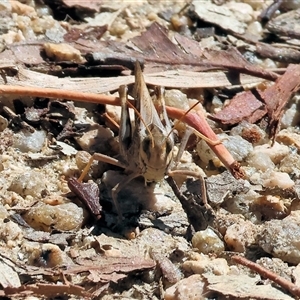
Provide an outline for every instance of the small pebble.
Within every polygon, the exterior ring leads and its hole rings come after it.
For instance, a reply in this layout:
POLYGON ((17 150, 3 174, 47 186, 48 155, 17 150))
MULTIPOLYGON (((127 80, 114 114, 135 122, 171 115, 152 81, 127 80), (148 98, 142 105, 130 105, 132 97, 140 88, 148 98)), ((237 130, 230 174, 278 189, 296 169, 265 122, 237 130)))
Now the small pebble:
POLYGON ((224 203, 227 211, 234 215, 240 214, 254 222, 256 221, 256 219, 252 212, 250 211, 250 207, 253 202, 256 199, 260 196, 254 189, 250 189, 247 193, 238 193, 232 197, 228 197, 228 199, 226 199, 224 203))
POLYGON ((9 241, 14 241, 23 238, 22 230, 19 225, 11 221, 8 222, 0 221, 0 240, 6 242, 6 243, 9 241))
POLYGON ((79 207, 75 204, 70 202, 54 206, 42 203, 37 204, 29 209, 24 216, 25 221, 32 227, 37 230, 41 230, 43 231, 50 232, 54 229, 62 231, 74 230, 78 229, 82 226, 83 220, 83 209, 79 207))
POLYGON ((278 66, 275 61, 271 60, 270 58, 266 58, 265 60, 264 58, 260 64, 260 68, 261 67, 265 69, 274 69, 278 67, 278 66))
POLYGON ((185 110, 188 110, 189 108, 189 102, 186 94, 185 94, 179 90, 175 89, 170 89, 172 90, 166 90, 164 96, 166 105, 174 107, 185 110))
POLYGON ((256 240, 257 228, 252 222, 248 221, 244 221, 240 220, 237 224, 233 224, 227 228, 224 238, 226 244, 229 249, 236 252, 244 253, 248 247, 254 244, 256 240))
POLYGON ((77 168, 81 171, 85 168, 89 161, 91 157, 91 153, 90 155, 87 151, 78 151, 75 157, 77 168))
POLYGON ((175 31, 179 32, 183 30, 185 26, 186 27, 189 26, 191 23, 190 19, 186 16, 184 15, 180 15, 176 14, 171 17, 171 23, 175 31))
POLYGON ((214 95, 212 101, 211 111, 216 114, 217 112, 221 111, 223 107, 223 103, 220 98, 216 95, 214 95))
POLYGON ((285 218, 281 220, 271 220, 264 223, 261 229, 257 240, 259 245, 263 250, 272 255, 285 261, 296 265, 300 263, 300 249, 299 245, 300 237, 300 211, 292 211, 290 215, 285 218))
POLYGON ((279 171, 293 175, 297 175, 296 176, 298 179, 300 176, 300 155, 298 154, 291 154, 287 156, 281 161, 279 168, 279 171))
POLYGON ((222 240, 220 238, 211 228, 207 228, 206 230, 196 232, 193 237, 192 239, 192 243, 193 247, 198 249, 201 253, 207 254, 212 253, 219 254, 223 251, 225 250, 224 244, 222 240))
POLYGON ((283 200, 279 197, 274 196, 270 195, 262 195, 264 196, 257 197, 251 204, 251 211, 253 211, 257 216, 260 220, 265 221, 273 219, 281 219, 287 216, 288 212, 288 210, 283 200))
POLYGON ((273 188, 278 187, 282 189, 286 189, 291 188, 295 185, 294 181, 291 179, 287 173, 272 171, 268 172, 267 172, 262 175, 263 183, 264 186, 269 188, 273 188))
POLYGON ((254 145, 258 144, 265 143, 265 139, 266 135, 265 131, 263 130, 255 124, 251 124, 245 121, 243 121, 230 130, 230 135, 240 135, 241 137, 249 142, 254 145))
POLYGON ((71 46, 71 45, 63 43, 58 44, 50 43, 45 43, 44 45, 44 49, 47 56, 52 59, 56 61, 70 61, 80 63, 84 62, 84 60, 81 55, 80 51, 71 46))
POLYGON ((256 1, 250 0, 242 0, 243 3, 247 3, 248 4, 255 10, 259 10, 263 9, 263 8, 265 5, 266 1, 264 0, 254 0, 256 1))
POLYGON ((244 22, 248 23, 252 21, 253 17, 253 9, 250 5, 246 3, 229 1, 230 2, 227 2, 222 6, 227 7, 234 13, 234 14, 237 19, 244 22))
MULTIPOLYGON (((223 133, 218 135, 218 137, 231 154, 235 160, 239 161, 243 161, 247 156, 253 149, 253 145, 241 137, 236 135, 237 136, 229 136, 223 133)), ((205 141, 201 140, 197 145, 196 149, 199 156, 202 161, 206 164, 208 164, 211 159, 214 163, 217 168, 221 165, 218 159, 216 159, 216 156, 206 143, 205 141)))
POLYGON ((46 181, 42 180, 41 180, 46 175, 44 175, 39 171, 29 170, 31 171, 25 171, 21 174, 15 176, 10 185, 9 190, 14 192, 18 194, 23 197, 30 195, 30 196, 39 198, 41 195, 42 191, 46 189, 46 181))
POLYGON ((0 4, 0 11, 8 11, 5 13, 10 12, 11 12, 12 7, 11 6, 11 2, 7 0, 3 1, 1 1, 0 4))
POLYGON ((0 116, 0 132, 4 131, 7 127, 8 125, 8 120, 4 117, 1 115, 0 116))
POLYGON ((294 132, 291 131, 287 129, 282 129, 278 134, 276 138, 277 141, 289 146, 293 146, 297 147, 298 150, 300 150, 300 136, 298 133, 294 132))
POLYGON ((261 23, 257 21, 253 21, 255 22, 250 23, 247 28, 246 33, 251 34, 253 34, 255 36, 260 36, 262 35, 263 29, 261 23))
POLYGON ((202 276, 198 274, 195 274, 183 279, 174 285, 166 289, 164 296, 164 300, 196 300, 203 299, 204 288, 205 286, 205 282, 202 277, 202 276))
POLYGON ((252 154, 255 152, 259 152, 267 154, 273 162, 275 164, 279 164, 285 156, 287 156, 290 152, 290 150, 288 146, 280 144, 276 142, 275 142, 273 146, 271 147, 267 144, 255 146, 253 150, 252 154))
POLYGON ((298 0, 284 0, 282 4, 281 9, 286 10, 295 10, 300 8, 300 1, 298 0))
POLYGON ((272 271, 278 275, 284 277, 288 280, 291 280, 292 270, 294 269, 293 267, 291 268, 288 264, 284 262, 280 259, 277 258, 263 257, 256 261, 256 263, 272 271))
POLYGON ((155 22, 159 21, 159 17, 156 13, 152 12, 150 12, 147 16, 148 20, 151 21, 157 21, 155 22))
POLYGON ((248 164, 256 169, 264 172, 269 169, 274 169, 275 167, 275 165, 267 154, 262 152, 253 152, 252 155, 251 153, 247 159, 248 164))
POLYGON ((76 140, 82 149, 83 150, 90 152, 92 152, 107 153, 110 149, 109 141, 113 139, 113 132, 109 129, 102 126, 98 124, 94 124, 90 129, 90 130, 85 132, 81 137, 77 138, 76 139, 76 140))
MULTIPOLYGON (((60 25, 56 23, 52 16, 48 15, 46 16, 41 17, 43 18, 36 18, 32 19, 30 25, 31 25, 28 29, 36 34, 43 33, 49 29, 51 30, 56 29, 58 37, 61 37, 61 30, 58 30, 62 27, 60 25)), ((27 35, 29 33, 28 31, 27 35)))
POLYGON ((222 142, 224 145, 232 155, 235 160, 239 161, 243 161, 249 153, 253 150, 253 146, 247 141, 241 137, 239 136, 229 136, 228 139, 224 139, 222 142))
MULTIPOLYGON (((45 33, 45 36, 53 42, 56 43, 61 43, 65 41, 64 38, 64 36, 67 32, 60 24, 56 23, 54 23, 54 25, 47 29, 45 33)), ((78 57, 76 53, 75 55, 75 59, 77 62, 84 61, 80 56, 78 60, 78 57)))
POLYGON ((1 204, 0 205, 0 220, 2 220, 8 217, 9 214, 8 213, 5 207, 1 204))
POLYGON ((18 1, 10 1, 11 5, 12 12, 22 16, 27 16, 32 18, 36 18, 37 16, 36 12, 34 8, 28 5, 21 3, 18 1))
POLYGON ((42 148, 45 142, 46 136, 46 134, 43 130, 39 131, 37 130, 32 133, 27 131, 28 130, 23 130, 18 133, 14 135, 14 137, 13 146, 18 149, 22 152, 24 153, 31 152, 35 153, 41 151, 42 148))
POLYGON ((50 16, 53 15, 52 10, 49 8, 51 7, 49 7, 45 5, 46 6, 40 6, 36 7, 36 10, 38 17, 46 16, 50 16))
POLYGON ((193 259, 189 260, 188 260, 183 263, 182 266, 183 269, 188 272, 192 272, 196 274, 204 274, 204 273, 208 274, 223 275, 228 273, 229 271, 229 267, 226 260, 223 258, 210 258, 206 255, 199 253, 194 253, 191 258, 193 259))
POLYGON ((299 105, 295 103, 293 103, 284 113, 280 121, 281 121, 281 128, 287 128, 293 126, 293 127, 297 125, 299 122, 300 113, 299 110, 299 105))
POLYGON ((109 33, 113 36, 118 36, 118 37, 122 36, 125 32, 129 30, 129 26, 122 21, 120 20, 116 20, 109 28, 109 33))

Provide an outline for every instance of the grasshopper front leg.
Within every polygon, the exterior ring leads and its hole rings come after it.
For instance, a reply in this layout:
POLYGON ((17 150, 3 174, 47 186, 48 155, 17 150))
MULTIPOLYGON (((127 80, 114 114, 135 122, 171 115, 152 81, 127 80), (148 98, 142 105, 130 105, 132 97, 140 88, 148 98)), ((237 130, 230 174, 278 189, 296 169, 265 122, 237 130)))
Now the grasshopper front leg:
POLYGON ((79 182, 82 182, 85 177, 88 173, 93 162, 96 161, 102 161, 100 162, 111 164, 122 168, 126 168, 126 165, 125 165, 117 159, 110 157, 110 156, 99 153, 94 153, 90 158, 87 164, 83 170, 79 178, 78 179, 79 182))

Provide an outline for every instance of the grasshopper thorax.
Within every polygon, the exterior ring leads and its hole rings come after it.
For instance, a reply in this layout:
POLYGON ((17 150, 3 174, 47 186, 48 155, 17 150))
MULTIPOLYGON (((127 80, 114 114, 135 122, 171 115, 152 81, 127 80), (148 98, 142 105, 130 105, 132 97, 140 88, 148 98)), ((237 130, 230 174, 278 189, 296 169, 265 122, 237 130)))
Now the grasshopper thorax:
POLYGON ((152 135, 148 134, 141 142, 140 147, 140 161, 143 168, 143 176, 146 182, 158 181, 162 180, 168 171, 170 165, 173 160, 173 147, 174 145, 173 136, 166 133, 164 129, 152 123, 148 129, 151 134, 152 135))

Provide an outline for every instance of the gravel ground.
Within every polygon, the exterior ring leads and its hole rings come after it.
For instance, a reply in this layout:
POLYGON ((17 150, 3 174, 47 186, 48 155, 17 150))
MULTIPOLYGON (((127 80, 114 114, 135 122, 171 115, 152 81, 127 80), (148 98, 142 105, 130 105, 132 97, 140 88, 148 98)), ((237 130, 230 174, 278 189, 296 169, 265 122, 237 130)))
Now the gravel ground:
MULTIPOLYGON (((191 228, 189 215, 192 211, 183 208, 174 189, 165 180, 147 185, 142 177, 132 180, 118 194, 119 205, 125 220, 120 227, 117 223, 116 210, 112 202, 111 189, 128 176, 122 169, 102 162, 93 162, 85 180, 85 191, 92 200, 99 199, 97 186, 100 190, 101 219, 97 214, 93 216, 76 194, 70 192, 69 178, 78 178, 93 153, 98 152, 120 159, 118 129, 115 124, 120 122, 120 107, 77 102, 24 95, 0 95, 0 287, 0 296, 8 299, 221 299, 295 299, 297 292, 292 292, 248 268, 236 263, 233 255, 240 255, 299 286, 300 236, 299 175, 300 177, 299 95, 293 94, 280 114, 280 129, 272 145, 266 119, 262 118, 252 123, 246 118, 233 124, 223 124, 210 117, 221 111, 237 93, 257 87, 263 91, 274 83, 260 79, 258 83, 221 86, 176 89, 170 87, 165 90, 166 104, 186 110, 197 100, 201 100, 201 110, 209 119, 209 124, 235 160, 240 164, 245 178, 235 179, 205 141, 193 134, 176 168, 192 171, 205 177, 209 206, 195 206, 199 211, 199 228, 191 228)), ((139 0, 134 2, 122 1, 81 3, 74 5, 66 1, 2 1, 0 7, 0 65, 2 84, 23 81, 24 70, 34 71, 29 85, 50 88, 66 75, 75 78, 97 79, 122 75, 122 81, 131 71, 127 68, 121 69, 115 61, 110 68, 99 67, 87 60, 86 49, 103 41, 113 50, 113 42, 126 43, 138 37, 154 22, 169 30, 168 37, 175 42, 177 35, 196 41, 201 50, 218 51, 230 46, 237 48, 245 58, 256 66, 282 74, 291 62, 296 65, 299 60, 295 53, 279 52, 278 56, 262 54, 260 41, 268 44, 281 43, 280 50, 291 49, 298 53, 299 43, 297 27, 293 27, 293 36, 283 37, 279 23, 259 21, 259 16, 273 1, 196 1, 186 5, 181 1, 160 2, 139 0), (220 18, 216 21, 211 12, 219 10, 220 18), (66 33, 72 36, 73 42, 67 41, 66 33), (74 42, 77 32, 82 39, 74 42), (63 48, 54 48, 64 42, 63 48), (59 76, 53 79, 45 75, 59 76)), ((205 199, 192 190, 199 190, 195 182, 179 176, 176 181, 186 199, 205 199)), ((285 1, 273 17, 284 17, 285 13, 298 13, 299 1, 285 1)), ((187 126, 176 124, 174 153, 178 152, 187 126)), ((145 62, 145 73, 173 70, 169 65, 163 69, 145 62)), ((117 95, 116 89, 111 88, 109 95, 117 95)))

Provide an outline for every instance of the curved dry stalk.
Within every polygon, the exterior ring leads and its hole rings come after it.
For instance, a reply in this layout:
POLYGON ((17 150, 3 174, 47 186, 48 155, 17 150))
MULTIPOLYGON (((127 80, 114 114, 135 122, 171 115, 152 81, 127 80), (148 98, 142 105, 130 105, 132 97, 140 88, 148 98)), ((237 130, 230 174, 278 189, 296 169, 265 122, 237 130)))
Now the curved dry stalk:
POLYGON ((212 129, 207 122, 205 116, 199 111, 196 113, 190 113, 185 116, 185 111, 177 108, 167 106, 166 108, 168 114, 171 118, 182 119, 182 121, 186 123, 197 131, 206 136, 210 141, 216 141, 216 143, 208 143, 209 147, 213 150, 216 155, 225 166, 232 174, 236 179, 243 178, 244 174, 240 167, 239 163, 236 161, 234 159, 230 153, 223 144, 219 142, 218 138, 212 129))

